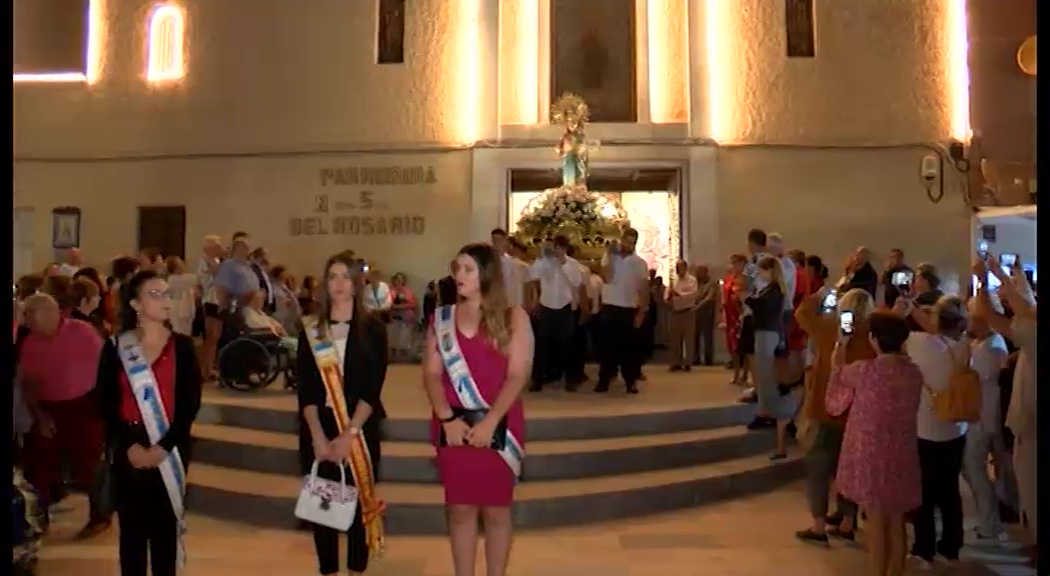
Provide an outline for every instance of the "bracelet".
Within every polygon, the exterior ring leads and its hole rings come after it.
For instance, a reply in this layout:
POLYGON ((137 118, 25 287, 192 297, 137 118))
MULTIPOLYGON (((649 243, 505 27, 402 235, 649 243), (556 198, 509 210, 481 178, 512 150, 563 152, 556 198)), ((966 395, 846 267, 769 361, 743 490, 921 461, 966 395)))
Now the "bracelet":
POLYGON ((459 418, 454 412, 452 415, 447 418, 439 419, 440 423, 443 424, 450 423, 454 421, 459 419, 459 418))

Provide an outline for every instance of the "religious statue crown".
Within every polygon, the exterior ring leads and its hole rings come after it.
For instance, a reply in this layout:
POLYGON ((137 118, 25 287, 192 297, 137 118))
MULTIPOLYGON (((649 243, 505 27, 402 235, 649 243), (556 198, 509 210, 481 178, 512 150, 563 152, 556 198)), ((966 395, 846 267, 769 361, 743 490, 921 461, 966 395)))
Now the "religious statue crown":
POLYGON ((588 191, 587 183, 590 149, 596 142, 587 142, 585 129, 589 118, 589 109, 584 100, 575 94, 565 93, 551 106, 551 123, 563 126, 563 132, 556 149, 561 159, 562 187, 546 190, 528 203, 517 223, 515 235, 528 246, 536 246, 556 235, 566 235, 578 248, 580 260, 599 259, 607 241, 618 236, 629 224, 626 213, 616 200, 588 191))

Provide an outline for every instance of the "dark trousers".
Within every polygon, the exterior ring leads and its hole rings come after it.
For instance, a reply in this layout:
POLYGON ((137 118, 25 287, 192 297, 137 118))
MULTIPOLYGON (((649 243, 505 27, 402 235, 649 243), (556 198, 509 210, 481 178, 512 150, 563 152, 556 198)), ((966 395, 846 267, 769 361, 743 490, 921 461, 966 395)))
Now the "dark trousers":
POLYGON ((602 307, 599 329, 601 336, 599 343, 600 368, 599 375, 599 386, 607 385, 620 373, 627 385, 636 384, 640 374, 645 351, 642 347, 642 342, 639 329, 634 327, 634 319, 638 309, 606 305, 602 307))
POLYGON ((587 324, 580 321, 581 314, 580 309, 572 310, 573 322, 572 333, 569 344, 568 355, 565 366, 566 379, 574 383, 579 383, 585 379, 585 366, 587 358, 589 334, 587 324))
POLYGON ((56 433, 49 438, 42 436, 35 428, 25 436, 25 448, 23 452, 26 463, 25 477, 37 489, 40 500, 46 505, 58 501, 52 491, 57 486, 61 486, 63 479, 63 454, 69 457, 69 474, 76 488, 87 490, 91 485, 103 451, 103 425, 97 415, 97 398, 93 392, 75 399, 55 402, 41 402, 41 410, 50 416, 55 423, 56 433))
POLYGON ((175 576, 177 567, 177 522, 159 469, 140 470, 132 468, 127 459, 127 450, 135 441, 147 444, 145 431, 140 428, 127 430, 115 451, 114 476, 115 500, 119 526, 119 552, 121 576, 175 576))
POLYGON ((535 352, 532 379, 535 384, 540 385, 556 381, 568 372, 572 356, 570 347, 575 326, 574 316, 570 306, 558 309, 548 308, 542 305, 537 308, 535 320, 535 352))
POLYGON ((714 341, 716 312, 714 304, 709 306, 703 306, 697 309, 696 316, 697 329, 695 334, 696 344, 694 348, 696 356, 692 361, 697 364, 712 365, 714 357, 714 341))
MULTIPOLYGON (((339 552, 339 532, 331 528, 314 524, 312 528, 316 554, 318 559, 319 571, 323 576, 340 573, 339 552)), ((360 504, 358 505, 354 520, 346 534, 348 543, 347 569, 352 572, 365 572, 368 566, 369 554, 366 537, 366 532, 362 520, 360 504)), ((338 470, 333 464, 325 463, 320 468, 328 468, 335 472, 319 471, 319 475, 327 477, 334 475, 338 477, 338 470)), ((352 480, 349 469, 346 474, 348 483, 352 480)))
POLYGON ((963 512, 959 481, 965 448, 965 435, 957 439, 944 442, 936 442, 922 439, 918 440, 923 499, 921 507, 912 513, 915 538, 911 553, 929 561, 938 553, 949 559, 956 559, 963 544, 964 533, 963 524, 963 512), (936 538, 935 509, 940 509, 942 524, 942 536, 938 543, 936 538))
MULTIPOLYGON (((805 455, 805 462, 807 474, 806 485, 806 493, 811 515, 814 519, 825 518, 828 514, 831 485, 837 471, 844 433, 844 423, 813 423, 817 428, 813 443, 805 455)), ((857 505, 839 494, 836 500, 836 513, 845 516, 856 517, 857 505)))

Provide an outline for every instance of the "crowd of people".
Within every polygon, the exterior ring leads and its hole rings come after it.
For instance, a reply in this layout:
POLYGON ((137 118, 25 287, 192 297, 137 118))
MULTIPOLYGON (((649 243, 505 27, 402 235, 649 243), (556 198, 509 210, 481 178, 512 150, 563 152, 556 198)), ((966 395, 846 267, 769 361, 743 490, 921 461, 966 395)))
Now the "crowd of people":
POLYGON ((722 327, 734 384, 748 386, 741 400, 758 404, 750 430, 777 429, 771 460, 786 459, 789 440, 794 435, 805 452, 811 525, 796 534, 800 541, 827 546, 831 539, 853 540, 863 515, 873 574, 899 576, 909 555, 921 566, 958 558, 964 539, 960 477, 970 484, 977 505, 977 538, 999 542, 1006 522, 1023 521, 1034 536, 1036 525, 1035 442, 1036 297, 1018 262, 1007 268, 985 253, 972 264, 977 284, 969 300, 942 293, 935 266, 908 266, 901 250, 893 250, 880 274, 868 249, 857 248, 834 284, 821 257, 786 248, 783 236, 755 229, 747 236, 747 253, 731 255, 727 275, 716 281, 708 266, 679 262, 667 288, 635 250, 638 234, 630 228, 608 244, 600 260, 583 262, 567 237, 553 236, 535 253, 499 228, 486 244, 468 244, 451 260, 449 276, 431 282, 420 304, 400 273, 386 280, 350 250, 329 258, 320 277, 295 278, 241 232, 227 244, 210 235, 192 272, 178 257, 161 258, 155 251, 114 259, 108 278, 82 264, 78 250, 67 251, 64 262, 18 280, 15 289, 16 390, 22 398, 16 409, 15 447, 26 476, 46 510, 62 499, 62 453, 70 455, 69 477, 80 489, 96 484, 99 459, 112 466, 116 497, 93 490, 90 518, 78 537, 87 538, 106 530, 115 511, 121 524, 120 557, 124 576, 146 574, 147 547, 154 575, 174 574, 181 553, 182 503, 177 484, 190 463, 190 428, 200 405, 202 384, 214 373, 217 342, 229 314, 241 314, 248 325, 288 340, 298 358, 301 472, 337 482, 347 461, 360 499, 349 527, 312 524, 320 574, 339 573, 338 532, 348 533, 350 573, 362 573, 381 540, 380 503, 371 488, 381 463, 382 390, 389 361, 419 358, 433 415, 432 432, 445 496, 456 575, 473 575, 481 517, 490 575, 505 573, 512 535, 510 507, 525 448, 523 390, 538 392, 560 380, 572 392, 588 380, 584 366, 593 357, 599 365, 594 392, 605 393, 619 376, 628 392, 635 395, 664 333, 672 372, 714 363, 715 328, 722 327), (140 386, 153 387, 160 410, 137 394, 140 386), (969 412, 952 411, 976 390, 978 402, 969 412), (905 522, 915 527, 909 550, 905 522), (936 538, 935 512, 943 525, 936 538))

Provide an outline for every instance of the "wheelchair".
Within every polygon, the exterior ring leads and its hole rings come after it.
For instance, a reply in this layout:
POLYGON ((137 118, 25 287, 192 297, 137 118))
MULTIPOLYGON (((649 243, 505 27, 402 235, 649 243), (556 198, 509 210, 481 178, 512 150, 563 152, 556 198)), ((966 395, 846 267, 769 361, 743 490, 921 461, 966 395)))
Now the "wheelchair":
POLYGON ((297 388, 297 373, 295 363, 295 353, 287 348, 279 337, 268 331, 249 330, 245 325, 242 317, 237 311, 224 313, 222 333, 219 340, 217 360, 219 386, 239 391, 252 391, 262 389, 273 383, 279 376, 283 375, 286 389, 293 390, 297 388))

